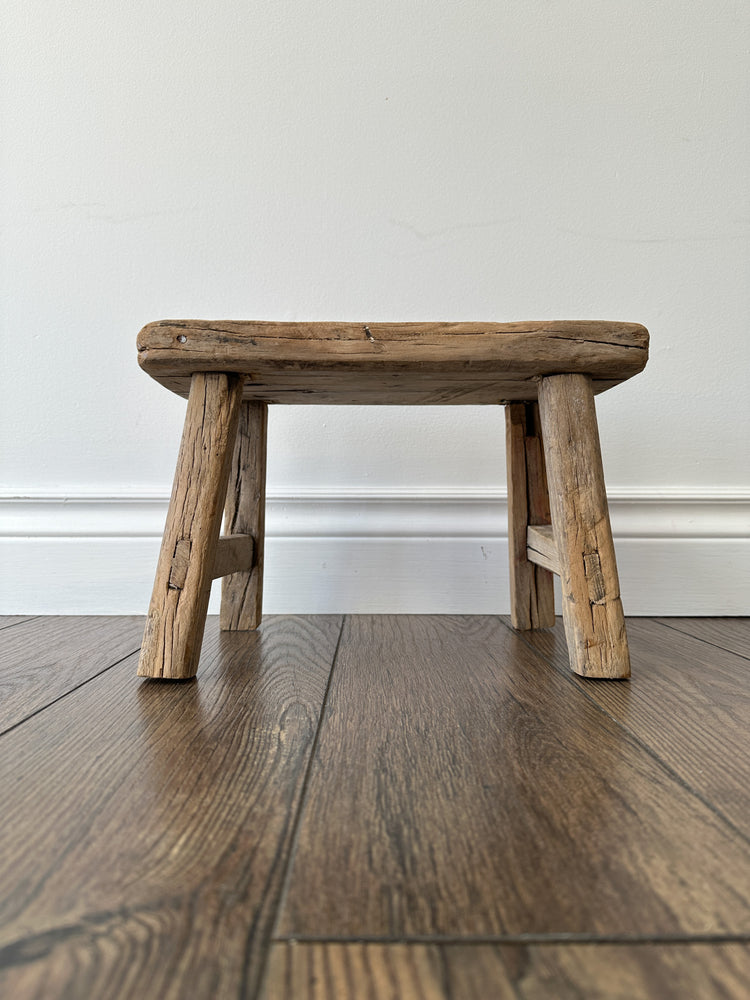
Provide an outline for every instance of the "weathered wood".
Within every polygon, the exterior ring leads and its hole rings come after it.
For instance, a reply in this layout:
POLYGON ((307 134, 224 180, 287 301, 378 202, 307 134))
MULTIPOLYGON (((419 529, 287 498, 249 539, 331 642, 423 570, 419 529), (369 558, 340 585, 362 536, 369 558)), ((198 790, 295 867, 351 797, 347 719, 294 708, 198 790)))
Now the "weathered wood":
POLYGON ((170 569, 168 584, 169 588, 175 590, 180 590, 184 587, 188 569, 192 544, 191 539, 180 539, 175 546, 170 569))
POLYGON ((0 732, 9 729, 139 648, 145 618, 141 616, 125 617, 94 616, 90 617, 55 616, 31 618, 0 631, 0 732))
MULTIPOLYGON (((538 391, 538 378, 514 378, 506 376, 436 375, 419 373, 364 372, 344 375, 326 373, 282 371, 278 374, 248 376, 244 389, 243 400, 269 404, 322 405, 498 405, 513 400, 535 399, 538 391)), ((189 391, 189 377, 165 376, 157 379, 162 385, 185 398, 189 391)), ((593 379, 592 385, 596 395, 616 385, 620 380, 593 379)))
POLYGON ((287 864, 296 814, 341 624, 340 616, 266 618, 258 633, 220 634, 216 618, 209 619, 200 685, 134 684, 134 655, 3 736, 0 764, 0 996, 10 1000, 90 998, 100 1000, 213 1000, 255 996, 287 864))
POLYGON ((550 523, 549 503, 537 403, 517 403, 506 406, 506 459, 508 490, 508 519, 511 613, 514 627, 523 630, 554 626, 554 598, 553 579, 548 567, 537 565, 529 558, 527 538, 529 524, 550 523))
POLYGON ((630 662, 604 480, 597 423, 591 381, 586 375, 568 374, 542 378, 539 391, 539 403, 550 495, 552 522, 557 546, 562 593, 562 609, 572 670, 583 676, 602 678, 626 678, 630 676, 630 662))
POLYGON ((251 567, 253 562, 254 546, 254 540, 251 535, 241 534, 222 536, 218 539, 212 574, 213 579, 221 578, 231 574, 245 571, 247 567, 251 567))
POLYGON ((750 948, 746 943, 647 944, 476 944, 301 942, 274 944, 261 1000, 329 1000, 340 997, 349 1000, 552 1000, 583 1000, 625 998, 632 1000, 685 1000, 691 998, 746 1000, 750 971, 750 948))
MULTIPOLYGON (((750 839, 750 673, 746 658, 649 619, 629 618, 628 627, 629 641, 639 683, 630 685, 594 684, 571 677, 599 707, 641 741, 685 783, 731 822, 742 833, 750 839)), ((566 640, 560 620, 553 630, 524 637, 556 668, 569 674, 566 640)), ((731 619, 723 619, 722 635, 727 643, 739 644, 745 632, 740 619, 733 630, 731 619)))
MULTIPOLYGON (((411 937, 421 935, 578 934, 632 936, 750 933, 750 845, 587 697, 580 682, 556 672, 528 647, 528 640, 493 618, 358 616, 346 619, 310 776, 293 865, 278 928, 278 937, 411 937)), ((708 708, 702 726, 712 725, 708 708)))
MULTIPOLYGON (((527 559, 534 564, 545 568, 552 573, 559 573, 559 564, 555 539, 551 525, 529 525, 527 529, 527 559)), ((554 620, 548 620, 546 627, 554 626, 554 620)))
POLYGON ((138 668, 138 676, 182 679, 194 676, 198 665, 218 538, 242 396, 243 376, 216 373, 193 375, 184 428, 138 668))
POLYGON ((253 558, 243 571, 223 579, 220 621, 223 630, 251 630, 256 628, 261 622, 264 566, 266 465, 268 408, 265 403, 245 402, 242 406, 225 509, 225 530, 229 533, 246 533, 254 538, 253 558))
POLYGON ((147 325, 138 336, 139 363, 148 373, 173 391, 187 395, 190 375, 197 371, 236 371, 248 376, 243 393, 246 400, 295 403, 470 404, 536 399, 539 374, 586 371, 592 378, 595 391, 602 391, 642 371, 648 356, 648 333, 640 324, 588 321, 556 321, 509 323, 295 323, 168 320, 147 325))

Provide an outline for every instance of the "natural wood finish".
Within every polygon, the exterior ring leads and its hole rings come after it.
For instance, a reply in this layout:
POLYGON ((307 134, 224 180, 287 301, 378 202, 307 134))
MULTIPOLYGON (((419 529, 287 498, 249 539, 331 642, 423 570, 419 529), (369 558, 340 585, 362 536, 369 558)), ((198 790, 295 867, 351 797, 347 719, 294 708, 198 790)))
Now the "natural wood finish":
POLYGON ((223 579, 220 620, 222 630, 248 630, 257 628, 262 618, 265 526, 265 505, 268 408, 265 403, 246 402, 242 405, 225 510, 225 530, 229 533, 243 532, 251 535, 255 541, 253 557, 244 571, 223 579))
POLYGON ((518 629, 548 627, 554 623, 553 571, 561 574, 573 670, 588 676, 623 677, 630 675, 626 640, 602 476, 592 395, 640 372, 648 359, 648 332, 638 324, 585 321, 551 321, 524 323, 414 323, 396 324, 167 321, 147 325, 138 337, 139 363, 150 375, 182 395, 191 383, 188 413, 139 666, 140 676, 182 678, 195 676, 212 577, 225 575, 220 624, 227 630, 255 629, 262 616, 267 410, 268 402, 365 403, 506 403, 512 618, 518 629), (253 564, 226 562, 227 543, 217 543, 216 504, 225 495, 227 533, 253 536, 253 564), (549 524, 550 514, 545 471, 545 447, 555 464, 556 506, 554 543, 533 529, 549 524), (553 441, 542 446, 537 392, 544 392, 553 441), (567 407, 581 427, 569 420, 560 436, 556 414, 567 407), (234 449, 234 476, 227 496, 228 453, 234 449), (242 399, 242 424, 235 448, 236 410, 242 399), (591 407, 572 412, 585 395, 591 407), (583 478, 586 495, 578 495, 578 474, 583 478))
MULTIPOLYGON (((527 529, 527 557, 530 562, 545 568, 552 573, 559 573, 559 566, 556 543, 551 525, 529 525, 527 529)), ((551 620, 547 620, 546 628, 554 626, 554 612, 551 620)))
MULTIPOLYGON (((38 619, 9 627, 0 638, 0 679, 38 670, 54 697, 0 738, 0 996, 20 1000, 207 1000, 256 997, 270 947, 263 1000, 342 998, 418 1000, 537 1000, 745 998, 748 979, 750 870, 750 673, 747 659, 653 620, 629 620, 632 650, 639 667, 633 685, 603 685, 569 674, 563 628, 519 633, 498 618, 387 616, 349 620, 331 676, 341 618, 266 618, 258 633, 219 633, 215 617, 208 622, 200 684, 135 683, 135 654, 104 670, 127 619, 38 619), (284 896, 306 917, 302 934, 270 944, 276 915, 284 896), (325 703, 315 763, 309 758, 325 703), (24 642, 5 646, 14 631, 24 642)), ((723 642, 741 647, 746 621, 716 621, 723 642)), ((682 621, 680 625, 709 635, 713 623, 682 621)))
POLYGON ((197 373, 193 376, 182 439, 138 668, 138 676, 183 679, 194 676, 198 666, 220 526, 241 403, 243 378, 237 375, 197 373))
POLYGON ((248 377, 244 389, 245 400, 294 403, 471 404, 536 399, 539 374, 586 371, 593 379, 594 390, 600 392, 640 372, 648 361, 648 332, 639 324, 592 321, 551 321, 508 323, 298 323, 167 320, 147 325, 138 336, 139 361, 144 370, 173 391, 186 396, 191 374, 198 371, 239 372, 248 377))
POLYGON ((747 944, 539 944, 535 945, 328 943, 275 944, 271 951, 269 966, 261 1000, 395 1000, 583 1000, 625 998, 632 1000, 685 1000, 691 998, 746 1000, 750 971, 750 949, 747 944))
MULTIPOLYGON (((745 836, 750 838, 750 693, 748 659, 651 620, 630 618, 627 626, 637 682, 630 685, 603 685, 574 680, 590 699, 660 758, 678 777, 728 819, 745 836)), ((554 630, 523 637, 559 670, 568 673, 566 639, 559 619, 554 630)), ((729 644, 739 644, 744 633, 743 620, 719 619, 722 638, 729 644)))
POLYGON ((745 657, 750 659, 750 617, 725 617, 703 618, 670 617, 655 619, 664 625, 745 657))
POLYGON ((254 540, 251 535, 241 534, 222 536, 218 539, 212 574, 213 579, 221 578, 243 571, 248 567, 252 566, 254 551, 254 540))
POLYGON ((506 406, 506 458, 508 489, 508 518, 511 612, 514 627, 523 630, 554 626, 554 598, 553 579, 548 566, 538 565, 530 557, 527 538, 530 524, 544 524, 550 521, 549 502, 538 408, 537 403, 517 403, 506 406))
POLYGON ((55 617, 31 618, 0 631, 0 733, 5 731, 53 702, 74 687, 85 682, 139 648, 143 629, 144 616, 122 617, 55 617))
MULTIPOLYGON (((442 949, 436 945, 340 943, 277 943, 272 946, 267 974, 258 1000, 449 1000, 445 988, 442 949)), ((491 991, 480 1000, 504 1000, 504 995, 491 991)), ((450 1000, 471 1000, 465 993, 451 995, 450 1000)))
POLYGON ((187 575, 190 558, 192 543, 190 539, 180 539, 175 546, 169 573, 168 584, 169 589, 173 590, 180 591, 184 588, 187 575))
POLYGON ((298 833, 297 845, 277 937, 404 937, 442 935, 577 934, 631 936, 750 934, 750 845, 589 699, 568 676, 561 676, 528 647, 526 639, 496 619, 404 616, 347 617, 340 643, 298 833))
MULTIPOLYGON (((278 373, 248 377, 244 385, 244 401, 260 401, 267 404, 322 405, 494 405, 536 397, 539 379, 469 373, 437 375, 420 372, 367 371, 342 375, 337 373, 280 369, 278 373)), ((157 379, 164 387, 184 397, 189 390, 187 376, 164 376, 157 379)), ((621 380, 596 380, 592 382, 594 392, 598 394, 617 385, 621 380)))
POLYGON ((552 522, 557 547, 562 593, 562 610, 572 670, 583 676, 605 678, 626 678, 630 676, 630 662, 604 481, 599 438, 591 380, 586 375, 569 374, 542 378, 539 392, 539 404, 549 485, 552 522))
POLYGON ((341 624, 340 617, 268 618, 257 633, 220 634, 216 618, 209 619, 200 683, 175 686, 133 682, 134 655, 3 736, 0 769, 0 995, 17 1000, 71 998, 106 1000, 213 1000, 254 996, 288 859, 293 827, 341 624))
POLYGON ((636 945, 590 944, 511 946, 450 946, 441 951, 445 966, 446 999, 477 1000, 564 1000, 718 1000, 745 1000, 750 969, 750 952, 746 944, 649 944, 636 945))

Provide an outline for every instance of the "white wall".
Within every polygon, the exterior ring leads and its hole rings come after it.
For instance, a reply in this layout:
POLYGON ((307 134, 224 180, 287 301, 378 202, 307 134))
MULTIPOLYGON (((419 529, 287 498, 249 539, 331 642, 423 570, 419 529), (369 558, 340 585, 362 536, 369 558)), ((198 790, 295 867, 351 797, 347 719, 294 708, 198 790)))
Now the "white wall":
MULTIPOLYGON (((143 323, 162 317, 394 320, 446 319, 611 318, 643 322, 652 332, 651 360, 644 374, 598 400, 608 485, 617 502, 647 505, 622 536, 640 540, 662 524, 655 542, 681 554, 651 563, 648 545, 623 576, 631 612, 750 610, 745 542, 750 506, 748 334, 748 5, 742 0, 710 3, 572 0, 319 2, 214 0, 209 3, 9 0, 2 32, 3 384, 0 400, 0 542, 8 557, 0 591, 0 611, 141 611, 150 589, 151 562, 175 457, 184 405, 138 371, 134 337, 143 323), (107 587, 86 584, 116 564, 107 587)), ((484 498, 501 512, 504 478, 501 411, 487 408, 289 408, 271 411, 269 482, 270 496, 309 498, 311 519, 295 528, 327 550, 330 538, 350 537, 347 519, 320 532, 317 503, 362 503, 361 518, 394 492, 405 502, 397 528, 371 515, 367 538, 451 538, 484 498), (429 518, 434 499, 460 505, 439 528, 429 518)), ((310 580, 289 579, 281 553, 285 506, 271 503, 270 611, 319 608, 321 557, 312 557, 310 580)), ((494 575, 469 593, 476 607, 504 610, 502 525, 497 525, 494 575)), ((393 610, 452 606, 407 572, 393 610)), ((350 610, 352 562, 362 555, 342 543, 338 582, 329 579, 326 602, 350 610)), ((472 544, 453 559, 471 579, 485 522, 469 521, 472 544)), ((382 566, 357 569, 364 594, 378 589, 382 566)))

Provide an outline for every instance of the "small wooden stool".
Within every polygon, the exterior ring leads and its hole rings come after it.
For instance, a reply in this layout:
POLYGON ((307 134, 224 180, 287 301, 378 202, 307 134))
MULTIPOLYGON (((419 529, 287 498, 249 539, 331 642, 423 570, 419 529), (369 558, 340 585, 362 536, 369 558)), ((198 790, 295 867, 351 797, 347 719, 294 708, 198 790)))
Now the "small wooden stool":
POLYGON ((198 665, 212 578, 223 577, 220 625, 225 630, 256 629, 261 619, 263 565, 267 404, 505 404, 512 625, 520 631, 554 625, 553 572, 561 577, 565 631, 572 670, 589 678, 626 678, 631 671, 602 466, 593 396, 642 371, 648 358, 648 331, 638 324, 585 321, 514 323, 409 323, 401 324, 163 321, 145 326, 138 338, 139 363, 146 372, 171 390, 188 398, 187 413, 138 669, 139 676, 178 679, 194 677, 198 665), (219 537, 222 507, 227 535, 219 537))

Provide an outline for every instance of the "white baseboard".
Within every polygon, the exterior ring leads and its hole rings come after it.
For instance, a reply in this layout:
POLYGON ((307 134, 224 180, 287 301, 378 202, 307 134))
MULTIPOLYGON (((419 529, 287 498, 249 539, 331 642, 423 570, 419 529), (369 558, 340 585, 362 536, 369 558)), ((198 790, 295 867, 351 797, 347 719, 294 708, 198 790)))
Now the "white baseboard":
MULTIPOLYGON (((342 492, 335 494, 300 489, 294 496, 269 496, 264 610, 269 613, 508 613, 506 499, 499 491, 342 492)), ((0 614, 123 614, 146 613, 167 503, 165 495, 0 496, 0 614)), ((750 494, 735 492, 705 494, 643 491, 610 494, 610 505, 625 611, 631 615, 750 615, 750 494)), ((216 612, 220 584, 215 582, 210 611, 216 612)))

